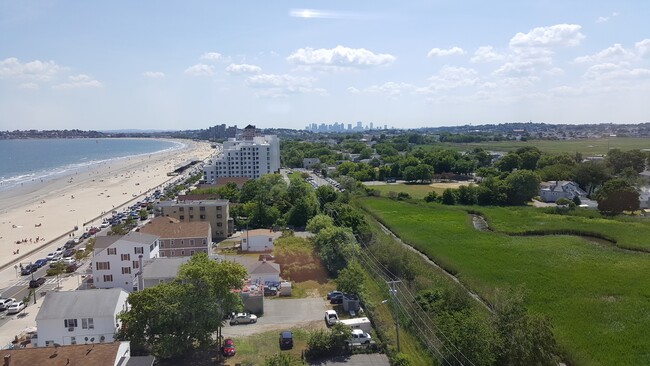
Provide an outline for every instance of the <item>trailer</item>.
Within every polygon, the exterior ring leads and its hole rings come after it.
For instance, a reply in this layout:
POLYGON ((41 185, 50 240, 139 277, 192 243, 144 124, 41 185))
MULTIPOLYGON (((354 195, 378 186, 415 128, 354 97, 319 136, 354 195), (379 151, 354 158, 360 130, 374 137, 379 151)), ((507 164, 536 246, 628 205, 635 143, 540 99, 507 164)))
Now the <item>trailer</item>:
POLYGON ((372 330, 372 326, 370 320, 366 317, 360 317, 362 318, 357 318, 342 320, 339 321, 340 323, 345 325, 351 328, 352 329, 360 329, 366 332, 370 332, 372 330))

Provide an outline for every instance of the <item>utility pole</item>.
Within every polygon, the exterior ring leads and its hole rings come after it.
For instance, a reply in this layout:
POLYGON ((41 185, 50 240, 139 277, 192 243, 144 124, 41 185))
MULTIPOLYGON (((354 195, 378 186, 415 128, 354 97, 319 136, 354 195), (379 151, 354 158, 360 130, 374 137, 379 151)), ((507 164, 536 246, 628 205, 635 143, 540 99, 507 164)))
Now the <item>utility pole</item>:
POLYGON ((393 304, 394 310, 395 326, 397 345, 397 351, 400 352, 400 348, 399 327, 399 320, 397 304, 396 293, 397 289, 396 289, 395 285, 402 281, 396 280, 392 280, 394 281, 389 281, 385 282, 389 285, 389 293, 391 297, 393 304))

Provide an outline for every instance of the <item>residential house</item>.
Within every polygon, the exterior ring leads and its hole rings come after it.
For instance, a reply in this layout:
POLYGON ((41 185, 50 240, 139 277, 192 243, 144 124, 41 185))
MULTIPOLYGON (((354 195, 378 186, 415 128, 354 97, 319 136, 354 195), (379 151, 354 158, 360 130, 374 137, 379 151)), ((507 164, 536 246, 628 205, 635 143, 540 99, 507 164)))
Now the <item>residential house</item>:
POLYGON ((153 366, 155 359, 153 356, 131 356, 130 342, 122 342, 104 343, 98 344, 96 341, 93 343, 62 346, 57 345, 52 347, 42 347, 34 348, 32 347, 9 350, 2 350, 3 365, 8 366, 51 366, 72 365, 95 366, 153 366))
POLYGON ((154 235, 137 232, 132 232, 123 236, 98 236, 94 248, 94 253, 92 265, 94 284, 95 288, 121 288, 130 293, 135 288, 137 288, 136 275, 141 265, 141 261, 157 257, 159 256, 159 237, 154 235))
POLYGON ((580 188, 577 183, 570 181, 549 181, 540 183, 539 196, 543 202, 555 202, 561 198, 565 198, 571 200, 576 196, 582 199, 588 194, 580 188))
POLYGON ((272 251, 274 242, 275 239, 281 236, 281 232, 273 232, 272 230, 264 229, 257 229, 253 230, 248 230, 243 233, 240 242, 241 246, 240 246, 243 251, 256 252, 272 251))
POLYGON ((159 252, 161 257, 181 257, 193 255, 198 252, 209 253, 210 248, 212 241, 212 233, 209 221, 183 222, 172 217, 166 217, 160 216, 155 218, 138 230, 139 232, 154 235, 159 237, 159 243, 160 247, 159 252))
POLYGON ((174 201, 161 201, 155 205, 155 216, 172 217, 182 222, 209 222, 212 232, 212 238, 218 239, 222 239, 232 235, 234 226, 233 221, 229 216, 229 205, 228 200, 176 200, 174 201))
POLYGON ((168 283, 173 281, 177 277, 179 268, 183 264, 189 261, 190 257, 174 257, 172 258, 161 257, 143 262, 142 272, 138 287, 141 290, 147 288, 152 287, 161 283, 168 283))
POLYGON ((268 261, 260 261, 253 257, 247 256, 224 255, 222 260, 230 261, 241 264, 242 266, 246 268, 247 272, 252 283, 280 282, 280 278, 281 268, 279 264, 268 261))
POLYGON ((56 345, 70 345, 86 343, 110 343, 114 341, 114 336, 121 324, 118 315, 128 309, 127 301, 128 293, 119 287, 110 289, 98 289, 56 292, 48 292, 44 299, 36 318, 36 323, 38 331, 38 342, 32 344, 36 347, 46 347, 56 345))

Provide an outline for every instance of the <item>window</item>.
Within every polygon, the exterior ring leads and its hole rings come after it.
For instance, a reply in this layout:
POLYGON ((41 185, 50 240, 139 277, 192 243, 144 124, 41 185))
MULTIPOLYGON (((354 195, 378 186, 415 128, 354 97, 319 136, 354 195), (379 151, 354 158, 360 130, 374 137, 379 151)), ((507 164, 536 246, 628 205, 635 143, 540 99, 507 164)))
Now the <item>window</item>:
POLYGON ((122 267, 121 270, 122 270, 122 274, 131 274, 131 267, 122 267))
POLYGON ((221 214, 217 214, 217 218, 222 218, 222 215, 221 214))
POLYGON ((189 207, 189 211, 193 211, 194 207, 189 207))
POLYGON ((192 249, 190 252, 190 255, 194 255, 195 253, 194 249, 193 251, 192 249))
POLYGON ((76 345, 76 337, 72 336, 70 339, 70 344, 72 345, 76 345))
POLYGON ((104 282, 112 282, 113 280, 113 276, 111 275, 104 275, 103 278, 104 282))
POLYGON ((202 244, 205 245, 206 245, 206 239, 202 239, 202 244))
POLYGON ((132 264, 134 265, 132 265, 134 269, 138 269, 139 267, 139 261, 133 261, 132 264))
POLYGON ((190 246, 194 246, 195 242, 195 240, 194 239, 190 239, 190 246))
POLYGON ((173 251, 171 251, 171 256, 174 256, 175 254, 175 252, 173 251))
POLYGON ((92 318, 82 318, 82 329, 94 329, 94 319, 92 318))
POLYGON ((174 243, 174 240, 172 240, 174 239, 170 240, 170 243, 173 247, 174 243))
POLYGON ((181 252, 181 256, 185 256, 185 252, 183 249, 181 252))
POLYGON ((206 215, 200 215, 200 219, 203 220, 207 219, 206 218, 206 215))
POLYGON ((124 261, 130 261, 130 254, 121 254, 121 260, 124 261))
POLYGON ((180 241, 180 245, 183 246, 184 245, 184 241, 182 238, 180 241))
POLYGON ((67 328, 74 328, 78 326, 77 323, 77 319, 64 319, 64 327, 67 328))
POLYGON ((180 215, 179 218, 180 220, 184 220, 184 215, 180 215))
POLYGON ((222 207, 221 206, 217 206, 216 209, 217 211, 221 211, 222 209, 222 207))
POLYGON ((137 254, 143 254, 143 247, 135 247, 134 249, 134 253, 137 254))
POLYGON ((110 270, 110 262, 96 262, 96 269, 99 270, 110 270))
POLYGON ((107 248, 107 254, 110 255, 116 255, 117 253, 116 248, 107 248))
POLYGON ((194 215, 189 215, 189 218, 190 220, 194 218, 194 215))
POLYGON ((205 210, 205 206, 201 206, 199 207, 199 211, 200 211, 204 212, 205 210))
POLYGON ((219 221, 217 224, 218 227, 221 227, 222 225, 221 221, 220 223, 219 221))
POLYGON ((179 207, 179 212, 184 212, 184 207, 179 207))

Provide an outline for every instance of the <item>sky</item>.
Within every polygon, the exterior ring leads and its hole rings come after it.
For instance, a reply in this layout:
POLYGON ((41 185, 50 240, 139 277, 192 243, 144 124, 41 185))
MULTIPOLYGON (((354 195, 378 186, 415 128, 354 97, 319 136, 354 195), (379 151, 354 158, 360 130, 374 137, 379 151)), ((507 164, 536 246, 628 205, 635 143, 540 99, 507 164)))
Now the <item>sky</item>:
POLYGON ((405 1, 384 0, 366 1, 161 1, 0 0, 0 130, 51 129, 113 130, 118 129, 198 129, 220 124, 303 129, 307 124, 336 122, 406 128, 531 121, 562 124, 650 122, 650 0, 596 1, 588 0, 472 1, 455 0, 405 1))

